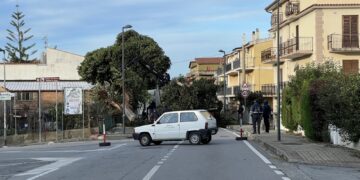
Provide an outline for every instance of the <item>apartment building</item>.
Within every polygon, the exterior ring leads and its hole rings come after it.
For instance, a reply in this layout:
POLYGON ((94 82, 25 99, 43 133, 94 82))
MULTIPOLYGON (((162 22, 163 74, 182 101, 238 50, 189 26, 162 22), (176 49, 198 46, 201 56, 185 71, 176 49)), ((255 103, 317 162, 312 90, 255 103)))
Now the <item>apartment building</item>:
MULTIPOLYGON (((274 82, 273 67, 271 64, 266 64, 262 63, 261 58, 261 52, 271 47, 273 42, 272 43, 272 39, 260 39, 260 32, 257 30, 252 33, 252 39, 243 46, 238 48, 233 49, 233 51, 225 56, 226 62, 225 70, 226 88, 226 99, 230 105, 235 107, 237 102, 235 100, 236 96, 241 93, 241 88, 244 83, 246 83, 251 91, 262 91, 264 87, 266 87, 274 82)), ((217 75, 220 81, 223 81, 224 73, 223 68, 221 68, 217 71, 217 75)), ((224 99, 224 90, 220 89, 218 93, 218 99, 224 99)), ((269 100, 271 104, 273 99, 269 96, 264 96, 269 100)))
MULTIPOLYGON (((360 0, 280 0, 279 15, 280 34, 277 35, 278 11, 277 1, 274 1, 266 7, 266 11, 272 14, 271 21, 271 27, 269 31, 272 35, 273 39, 273 43, 272 47, 265 50, 261 53, 261 61, 266 64, 271 64, 276 65, 277 37, 278 35, 280 39, 280 72, 279 76, 282 83, 280 88, 283 88, 287 81, 289 81, 289 76, 294 75, 296 69, 311 62, 320 63, 327 61, 334 61, 340 65, 345 73, 359 73, 359 61, 360 57, 359 36, 359 26, 360 4, 360 0)), ((274 65, 274 78, 276 81, 277 72, 274 65)), ((275 86, 268 89, 275 91, 275 86)))
POLYGON ((196 58, 192 61, 189 63, 189 67, 190 71, 187 76, 190 81, 195 80, 197 80, 201 78, 205 78, 207 79, 214 78, 214 74, 215 75, 217 70, 223 63, 223 58, 221 57, 209 57, 205 58, 196 58))

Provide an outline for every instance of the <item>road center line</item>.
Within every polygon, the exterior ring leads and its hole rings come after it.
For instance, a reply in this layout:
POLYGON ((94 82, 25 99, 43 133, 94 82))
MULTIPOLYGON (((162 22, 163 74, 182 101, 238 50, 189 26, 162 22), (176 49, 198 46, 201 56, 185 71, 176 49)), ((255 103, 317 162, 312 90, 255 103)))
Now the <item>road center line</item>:
POLYGON ((151 178, 156 172, 160 167, 160 165, 155 165, 147 174, 143 179, 144 180, 150 180, 151 178))

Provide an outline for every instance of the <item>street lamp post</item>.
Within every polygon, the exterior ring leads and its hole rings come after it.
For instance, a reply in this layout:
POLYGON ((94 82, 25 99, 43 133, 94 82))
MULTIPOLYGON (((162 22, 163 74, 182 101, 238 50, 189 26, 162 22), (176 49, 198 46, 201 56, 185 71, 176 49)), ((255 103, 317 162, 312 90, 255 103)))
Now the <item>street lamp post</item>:
MULTIPOLYGON (((4 142, 3 141, 4 144, 2 145, 6 146, 7 142, 6 144, 7 129, 6 114, 6 102, 4 99, 3 103, 4 101, 3 106, 4 104, 4 136, 3 134, 4 142)), ((5 50, 0 48, 0 51, 4 52, 3 53, 3 62, 4 80, 3 79, 4 86, 5 91, 6 89, 6 81, 5 66, 5 50)))
POLYGON ((124 33, 125 29, 133 28, 132 27, 131 25, 127 25, 122 27, 122 66, 121 64, 122 70, 122 95, 123 111, 122 118, 123 130, 123 134, 125 134, 125 111, 126 107, 125 98, 125 69, 124 52, 124 33))
POLYGON ((281 141, 280 124, 280 35, 280 0, 277 0, 277 37, 277 74, 277 111, 277 129, 278 141, 281 141))
POLYGON ((224 103, 223 107, 224 109, 224 121, 226 118, 226 80, 225 76, 226 70, 226 56, 225 56, 226 54, 224 50, 219 50, 220 53, 223 53, 223 60, 224 60, 223 64, 223 68, 224 82, 223 89, 224 87, 224 103))

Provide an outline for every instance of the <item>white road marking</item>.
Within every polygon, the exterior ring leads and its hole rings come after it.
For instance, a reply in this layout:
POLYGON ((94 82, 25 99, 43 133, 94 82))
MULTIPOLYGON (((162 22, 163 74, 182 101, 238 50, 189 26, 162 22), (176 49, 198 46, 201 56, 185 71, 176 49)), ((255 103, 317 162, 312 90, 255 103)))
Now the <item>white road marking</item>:
POLYGON ((157 165, 153 167, 147 174, 143 179, 144 180, 150 180, 151 178, 160 167, 161 166, 157 165))
POLYGON ((81 159, 82 158, 32 158, 36 160, 47 161, 54 161, 56 162, 43 166, 27 171, 23 173, 17 174, 14 176, 21 176, 36 175, 27 179, 29 180, 32 180, 45 175, 52 172, 57 170, 72 163, 81 159))
POLYGON ((166 153, 168 154, 164 156, 161 160, 161 161, 158 162, 157 165, 154 166, 146 175, 143 179, 144 180, 150 180, 152 176, 156 173, 161 166, 161 165, 165 163, 163 162, 167 160, 167 159, 172 153, 173 152, 178 148, 181 143, 183 143, 183 141, 180 142, 171 149, 170 152, 166 153))
POLYGON ((37 175, 27 179, 28 180, 33 180, 37 178, 45 175, 57 170, 58 169, 51 169, 53 170, 49 170, 37 175))
POLYGON ((282 177, 283 180, 292 180, 290 178, 286 177, 282 177))
POLYGON ((259 157, 267 164, 271 164, 271 162, 264 156, 258 151, 247 141, 243 141, 255 154, 259 157))
POLYGON ((272 169, 276 169, 277 167, 273 165, 269 165, 270 168, 272 169))
POLYGON ((284 173, 283 172, 278 170, 274 170, 275 173, 279 175, 284 175, 284 173))
POLYGON ((21 151, 4 151, 0 152, 1 153, 76 153, 91 152, 108 151, 110 151, 121 147, 126 145, 126 143, 124 144, 120 144, 110 148, 103 148, 87 150, 56 150, 44 151, 40 150, 36 151, 31 151, 27 150, 21 151))

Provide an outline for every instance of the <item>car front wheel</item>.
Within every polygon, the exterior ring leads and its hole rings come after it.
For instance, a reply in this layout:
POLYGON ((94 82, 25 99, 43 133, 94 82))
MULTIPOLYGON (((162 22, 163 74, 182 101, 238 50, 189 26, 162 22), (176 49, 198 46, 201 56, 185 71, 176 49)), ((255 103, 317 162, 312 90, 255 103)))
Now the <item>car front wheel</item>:
POLYGON ((146 146, 150 145, 151 141, 151 137, 147 134, 141 134, 139 138, 139 141, 142 146, 146 146))
POLYGON ((190 134, 189 137, 189 142, 192 144, 200 144, 201 138, 199 133, 194 132, 190 134))

